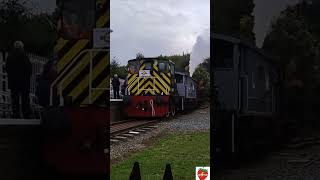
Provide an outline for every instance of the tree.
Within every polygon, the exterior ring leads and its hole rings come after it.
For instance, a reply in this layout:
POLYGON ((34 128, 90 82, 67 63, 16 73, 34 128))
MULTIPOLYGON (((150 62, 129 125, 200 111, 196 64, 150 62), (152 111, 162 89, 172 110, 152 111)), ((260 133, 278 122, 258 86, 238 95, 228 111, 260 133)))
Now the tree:
POLYGON ((176 71, 182 72, 186 72, 186 73, 190 74, 189 71, 190 57, 190 53, 184 54, 184 53, 181 55, 177 55, 165 56, 161 55, 157 58, 161 58, 173 61, 175 64, 176 71))
POLYGON ((200 101, 207 101, 210 96, 210 58, 206 58, 202 63, 197 66, 192 76, 197 82, 198 84, 198 94, 200 101))
POLYGON ((319 35, 313 30, 317 29, 315 25, 316 21, 311 23, 313 18, 305 16, 306 11, 304 10, 306 6, 302 4, 297 4, 299 5, 290 6, 283 11, 278 19, 272 23, 272 26, 265 39, 263 45, 264 50, 270 53, 275 58, 277 63, 281 66, 284 73, 286 88, 284 88, 284 96, 287 96, 287 112, 298 122, 302 123, 311 118, 304 116, 312 114, 311 108, 313 105, 315 97, 319 96, 315 90, 316 84, 317 71, 314 67, 317 65, 317 60, 319 56, 319 35))
POLYGON ((255 38, 254 37, 253 29, 254 25, 254 18, 252 15, 254 7, 254 3, 253 0, 225 0, 223 1, 214 1, 213 10, 213 28, 214 32, 227 35, 233 36, 238 38, 242 38, 254 43, 255 38))
POLYGON ((30 3, 30 0, 4 0, 0 2, 0 51, 4 52, 9 50, 15 40, 21 40, 24 42, 26 50, 30 52, 36 53, 40 55, 48 55, 52 50, 53 45, 56 37, 56 32, 52 30, 51 26, 48 22, 49 19, 51 19, 51 15, 45 14, 33 14, 32 8, 29 8, 27 4, 30 3))
POLYGON ((117 74, 119 78, 124 79, 126 78, 127 74, 126 66, 120 66, 120 64, 119 64, 117 59, 114 57, 111 62, 110 67, 110 71, 112 78, 114 74, 117 74))
POLYGON ((304 19, 300 18, 297 18, 297 9, 293 7, 289 7, 284 11, 282 12, 280 16, 276 21, 272 23, 271 31, 267 35, 263 44, 263 49, 270 53, 274 57, 278 60, 277 62, 285 69, 292 60, 298 66, 296 75, 307 81, 310 70, 314 63, 314 57, 317 49, 315 45, 318 40, 315 39, 313 34, 310 31, 304 19))
POLYGON ((136 59, 143 59, 144 57, 144 55, 143 54, 139 52, 139 53, 136 54, 136 59))

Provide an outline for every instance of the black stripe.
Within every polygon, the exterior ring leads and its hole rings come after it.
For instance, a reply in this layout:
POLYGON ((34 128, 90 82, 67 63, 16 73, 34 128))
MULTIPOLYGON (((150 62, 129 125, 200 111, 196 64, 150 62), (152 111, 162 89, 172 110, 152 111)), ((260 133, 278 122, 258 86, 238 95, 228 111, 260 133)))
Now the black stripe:
POLYGON ((78 97, 75 99, 73 99, 73 104, 75 105, 79 105, 87 98, 89 94, 89 90, 88 86, 87 86, 82 93, 80 93, 78 97))
POLYGON ((170 78, 164 73, 160 74, 159 73, 160 77, 164 78, 163 79, 166 83, 170 83, 171 85, 171 82, 168 82, 163 76, 165 76, 168 80, 169 78, 169 81, 172 79, 170 78))
MULTIPOLYGON (((90 43, 87 43, 78 53, 78 54, 83 51, 83 50, 91 48, 90 47, 90 43)), ((72 60, 64 66, 60 72, 63 72, 65 70, 69 63, 71 63, 72 60)), ((75 67, 77 63, 74 63, 69 69, 71 70, 75 67)), ((85 53, 81 55, 82 57, 81 58, 87 53, 85 53)), ((62 58, 61 56, 60 60, 62 58)), ((77 56, 76 54, 75 57, 77 56)))
POLYGON ((56 52, 59 59, 60 59, 74 46, 77 41, 75 40, 68 40, 66 44, 57 52, 56 52))
POLYGON ((97 21, 103 14, 107 13, 108 10, 110 10, 110 1, 106 1, 102 6, 102 10, 101 8, 100 11, 96 11, 95 17, 97 17, 96 20, 97 21))
MULTIPOLYGON (((154 69, 154 72, 165 82, 166 82, 167 85, 167 81, 165 80, 164 79, 161 74, 162 73, 154 69)), ((152 75, 153 75, 153 74, 152 73, 152 75)), ((161 82, 161 84, 162 84, 162 83, 161 82)), ((170 85, 169 86, 170 88, 170 85)))

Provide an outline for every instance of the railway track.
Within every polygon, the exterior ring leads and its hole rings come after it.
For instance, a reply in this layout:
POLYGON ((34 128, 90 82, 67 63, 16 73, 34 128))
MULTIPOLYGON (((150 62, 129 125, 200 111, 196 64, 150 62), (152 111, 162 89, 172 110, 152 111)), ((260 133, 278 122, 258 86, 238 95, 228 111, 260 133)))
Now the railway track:
POLYGON ((153 129, 157 127, 156 124, 161 120, 125 120, 127 121, 123 121, 112 123, 110 125, 110 139, 111 143, 115 143, 123 141, 125 141, 130 138, 140 134, 140 133, 144 133, 153 129))

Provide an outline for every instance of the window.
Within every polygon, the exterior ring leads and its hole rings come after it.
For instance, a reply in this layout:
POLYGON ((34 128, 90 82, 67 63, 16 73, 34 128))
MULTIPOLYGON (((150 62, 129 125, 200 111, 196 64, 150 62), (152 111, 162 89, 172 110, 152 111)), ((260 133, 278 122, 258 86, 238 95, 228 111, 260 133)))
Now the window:
POLYGON ((145 63, 145 68, 143 69, 147 70, 151 70, 152 69, 152 65, 151 62, 147 62, 149 63, 145 63))
POLYGON ((92 30, 95 26, 95 1, 91 0, 80 1, 76 0, 64 0, 62 6, 62 33, 64 37, 64 38, 71 39, 90 39, 92 30))
POLYGON ((265 72, 266 82, 266 89, 267 91, 270 90, 270 85, 269 82, 270 84, 269 76, 269 72, 268 74, 266 70, 265 72))
POLYGON ((217 39, 213 41, 213 47, 215 47, 213 51, 213 62, 214 68, 223 69, 233 69, 234 63, 233 64, 234 54, 234 47, 233 43, 232 43, 222 40, 217 39))
POLYGON ((158 67, 159 71, 165 73, 167 73, 169 71, 169 67, 167 66, 169 66, 167 62, 159 62, 158 67))
POLYGON ((171 71, 172 76, 174 73, 175 75, 175 66, 172 64, 170 64, 171 69, 170 67, 171 71))
POLYGON ((254 72, 252 72, 252 88, 255 89, 256 85, 255 87, 255 83, 254 72))
POLYGON ((134 74, 138 73, 139 69, 138 61, 131 61, 130 63, 129 61, 128 68, 129 73, 134 74))
POLYGON ((265 81, 265 70, 263 66, 259 66, 258 69, 258 74, 259 80, 264 81, 265 81))
POLYGON ((179 74, 177 74, 175 75, 176 83, 183 83, 183 76, 179 74))

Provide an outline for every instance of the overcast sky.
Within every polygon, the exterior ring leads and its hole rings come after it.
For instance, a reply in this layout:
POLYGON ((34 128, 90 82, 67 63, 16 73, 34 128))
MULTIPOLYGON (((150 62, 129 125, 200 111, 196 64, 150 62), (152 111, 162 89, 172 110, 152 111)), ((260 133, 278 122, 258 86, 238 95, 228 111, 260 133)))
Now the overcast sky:
POLYGON ((275 17, 279 16, 280 12, 285 9, 288 5, 290 5, 294 4, 298 2, 298 0, 255 0, 255 7, 254 11, 255 19, 255 28, 254 30, 256 34, 256 38, 257 46, 261 47, 266 34, 270 27, 272 21, 275 17))
POLYGON ((152 56, 180 54, 188 52, 192 52, 191 69, 204 58, 209 57, 209 39, 210 17, 210 0, 164 0, 160 1, 140 0, 111 0, 111 28, 113 31, 111 34, 111 57, 117 57, 122 64, 126 64, 127 60, 135 58, 136 54, 140 52, 148 57, 152 56))
MULTIPOLYGON (((111 35, 111 58, 116 57, 120 60, 121 64, 126 64, 127 60, 134 58, 137 52, 141 52, 146 56, 157 56, 160 54, 166 55, 177 54, 182 54, 182 52, 192 52, 191 70, 204 58, 209 56, 209 44, 210 0, 164 0, 160 1, 140 0, 111 0, 111 27, 113 31, 111 35)), ((257 45, 260 47, 267 32, 270 28, 271 21, 278 16, 283 9, 288 5, 295 4, 299 0, 255 0, 256 5, 254 10, 255 20, 255 26, 254 30, 256 34, 257 45)), ((55 6, 55 0, 32 0, 43 10, 53 11, 55 6)))

